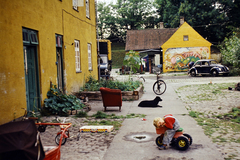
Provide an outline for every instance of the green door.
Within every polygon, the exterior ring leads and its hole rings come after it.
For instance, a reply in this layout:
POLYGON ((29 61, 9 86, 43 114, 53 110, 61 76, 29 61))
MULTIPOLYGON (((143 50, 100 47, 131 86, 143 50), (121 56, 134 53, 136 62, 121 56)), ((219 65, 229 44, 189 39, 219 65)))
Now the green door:
POLYGON ((37 58, 37 46, 24 46, 24 61, 25 75, 26 91, 27 109, 29 111, 36 111, 40 104, 40 101, 38 89, 38 84, 39 82, 38 77, 37 58))

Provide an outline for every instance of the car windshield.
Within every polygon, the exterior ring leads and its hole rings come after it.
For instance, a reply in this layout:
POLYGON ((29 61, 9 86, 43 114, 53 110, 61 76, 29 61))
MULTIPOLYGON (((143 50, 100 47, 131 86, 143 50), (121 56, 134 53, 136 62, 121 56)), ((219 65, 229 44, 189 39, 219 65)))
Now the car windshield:
POLYGON ((215 61, 210 61, 211 64, 219 64, 215 61))

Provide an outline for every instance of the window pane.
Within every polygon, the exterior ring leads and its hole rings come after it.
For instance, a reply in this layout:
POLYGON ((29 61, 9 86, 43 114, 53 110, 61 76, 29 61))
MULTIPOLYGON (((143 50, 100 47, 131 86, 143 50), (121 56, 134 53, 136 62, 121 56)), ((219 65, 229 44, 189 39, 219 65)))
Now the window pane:
POLYGON ((88 65, 89 63, 88 67, 89 65, 89 70, 92 70, 92 66, 91 55, 91 44, 88 44, 88 65))
POLYGON ((73 41, 75 42, 75 57, 76 71, 80 71, 81 70, 80 67, 80 55, 79 42, 78 40, 73 41))
POLYGON ((89 18, 90 18, 89 9, 89 0, 86 0, 86 17, 89 18))

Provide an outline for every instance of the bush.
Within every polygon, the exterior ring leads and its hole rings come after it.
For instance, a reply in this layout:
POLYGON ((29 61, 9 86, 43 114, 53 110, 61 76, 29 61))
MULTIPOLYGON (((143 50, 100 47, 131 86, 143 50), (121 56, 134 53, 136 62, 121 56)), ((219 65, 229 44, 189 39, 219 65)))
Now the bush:
POLYGON ((90 76, 87 78, 87 82, 84 85, 80 90, 83 91, 99 91, 100 87, 104 87, 112 89, 120 89, 122 91, 132 91, 138 88, 143 83, 139 81, 127 81, 123 82, 110 80, 101 80, 99 83, 98 81, 93 78, 95 77, 90 76))
POLYGON ((240 69, 238 68, 234 68, 230 69, 229 77, 230 76, 239 76, 240 74, 240 69))
POLYGON ((44 100, 45 109, 51 114, 56 115, 56 114, 61 115, 67 115, 68 110, 77 110, 81 109, 85 106, 77 97, 73 95, 69 95, 63 94, 57 89, 56 85, 52 85, 54 86, 49 89, 51 90, 47 92, 47 97, 49 97, 44 100))

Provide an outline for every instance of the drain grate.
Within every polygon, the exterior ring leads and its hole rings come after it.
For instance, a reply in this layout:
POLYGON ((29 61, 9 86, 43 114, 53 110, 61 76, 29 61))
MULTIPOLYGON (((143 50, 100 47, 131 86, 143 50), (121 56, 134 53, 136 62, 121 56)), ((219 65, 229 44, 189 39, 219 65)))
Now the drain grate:
POLYGON ((124 140, 136 142, 141 142, 139 143, 143 142, 147 142, 152 141, 156 138, 156 134, 155 133, 143 132, 140 133, 138 132, 134 133, 131 133, 125 136, 124 135, 124 140))

